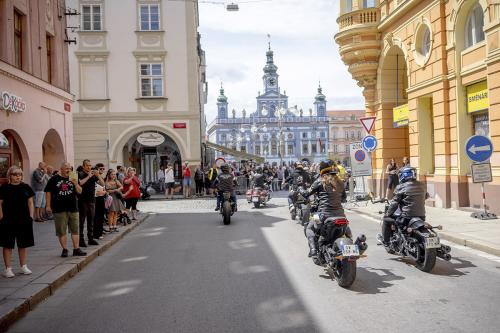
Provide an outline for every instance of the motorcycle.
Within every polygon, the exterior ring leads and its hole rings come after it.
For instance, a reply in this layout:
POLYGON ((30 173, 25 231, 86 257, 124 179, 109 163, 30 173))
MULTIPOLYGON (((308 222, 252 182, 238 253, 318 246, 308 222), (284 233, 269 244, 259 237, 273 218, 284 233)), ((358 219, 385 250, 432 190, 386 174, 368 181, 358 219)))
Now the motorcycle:
POLYGON ((309 223, 311 207, 309 199, 304 197, 299 190, 297 193, 293 208, 295 212, 296 218, 298 217, 299 220, 301 225, 305 226, 309 223))
MULTIPOLYGON (((415 260, 416 266, 420 271, 429 272, 434 268, 437 256, 446 261, 451 260, 451 248, 440 243, 440 239, 435 229, 442 230, 442 226, 432 226, 423 219, 419 217, 414 217, 408 220, 400 219, 401 213, 399 209, 391 217, 387 217, 386 214, 389 207, 389 203, 386 199, 373 201, 375 203, 386 203, 385 212, 378 212, 385 215, 383 219, 389 219, 391 227, 393 233, 388 244, 385 248, 388 253, 411 258, 415 260)), ((378 233, 377 238, 380 244, 383 244, 383 235, 378 233)))
POLYGON ((314 214, 313 221, 319 226, 318 237, 318 256, 314 263, 329 268, 333 273, 333 275, 339 286, 346 288, 350 287, 356 279, 357 260, 363 257, 367 257, 363 253, 367 250, 368 246, 366 243, 366 236, 362 234, 353 241, 347 218, 343 217, 333 217, 327 218, 322 224, 318 214, 314 214))
POLYGON ((246 193, 246 198, 248 203, 253 203, 255 208, 260 208, 261 205, 266 205, 267 202, 271 199, 270 192, 265 188, 256 187, 252 189, 249 189, 246 193))
POLYGON ((223 218, 223 221, 224 225, 229 225, 231 221, 231 216, 235 213, 236 209, 236 203, 231 200, 231 193, 229 192, 223 192, 222 194, 222 198, 220 212, 223 218))

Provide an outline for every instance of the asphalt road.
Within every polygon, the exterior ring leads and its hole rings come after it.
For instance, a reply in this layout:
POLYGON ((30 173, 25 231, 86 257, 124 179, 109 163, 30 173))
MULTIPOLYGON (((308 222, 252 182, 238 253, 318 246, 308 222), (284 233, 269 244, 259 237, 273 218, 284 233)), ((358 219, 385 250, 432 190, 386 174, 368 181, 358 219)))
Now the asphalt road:
POLYGON ((256 210, 242 203, 230 226, 223 226, 219 215, 211 211, 212 202, 205 201, 153 202, 143 205, 141 209, 158 212, 60 289, 51 297, 11 328, 10 332, 275 332, 498 332, 500 299, 500 259, 480 257, 475 251, 452 248, 452 262, 439 261, 431 274, 420 272, 407 261, 388 255, 374 240, 379 227, 374 221, 355 214, 348 214, 354 234, 365 233, 368 238, 368 257, 358 262, 357 280, 350 289, 341 289, 321 267, 315 266, 307 257, 307 245, 301 227, 289 221, 285 199, 274 198, 269 207, 256 210))

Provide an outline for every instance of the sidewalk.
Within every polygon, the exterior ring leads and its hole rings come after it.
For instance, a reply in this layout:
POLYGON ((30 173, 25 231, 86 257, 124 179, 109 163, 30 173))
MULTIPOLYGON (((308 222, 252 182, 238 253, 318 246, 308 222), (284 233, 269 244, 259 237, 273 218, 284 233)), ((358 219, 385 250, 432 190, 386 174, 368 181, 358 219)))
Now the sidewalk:
MULTIPOLYGON (((453 209, 426 207, 427 221, 433 225, 443 225, 443 230, 438 232, 442 239, 485 252, 494 255, 500 256, 500 219, 483 221, 469 216, 472 213, 453 209)), ((377 212, 384 211, 385 204, 373 204, 369 203, 365 208, 365 202, 361 202, 358 207, 349 205, 348 209, 354 212, 369 216, 380 220, 382 215, 377 212)))
MULTIPOLYGON (((71 257, 72 249, 71 239, 68 236, 68 248, 71 255, 67 258, 60 258, 61 249, 55 234, 53 221, 42 223, 34 223, 35 246, 28 250, 28 266, 34 273, 30 275, 21 275, 16 248, 13 257, 13 269, 16 277, 8 279, 0 275, 0 332, 6 331, 9 326, 23 316, 46 298, 53 294, 56 289, 63 285, 66 281, 74 276, 86 266, 145 220, 149 216, 143 213, 139 217, 138 221, 126 226, 121 226, 118 233, 106 234, 103 240, 99 240, 99 246, 90 246, 82 249, 87 253, 87 257, 71 257)), ((2 272, 4 267, 2 262, 2 272)))

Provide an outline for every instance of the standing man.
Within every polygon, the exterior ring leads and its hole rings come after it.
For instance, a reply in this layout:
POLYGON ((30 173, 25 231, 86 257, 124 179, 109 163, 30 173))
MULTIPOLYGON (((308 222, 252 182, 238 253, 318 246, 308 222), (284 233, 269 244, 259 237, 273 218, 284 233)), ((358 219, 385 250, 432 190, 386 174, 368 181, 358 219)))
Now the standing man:
POLYGON ((33 171, 31 183, 32 183, 32 188, 35 193, 35 200, 34 205, 35 203, 34 221, 39 222, 44 222, 45 220, 43 217, 46 204, 44 188, 48 180, 46 176, 46 164, 43 162, 39 162, 38 168, 33 171))
POLYGON ((88 245, 98 245, 97 241, 94 239, 93 230, 93 224, 95 213, 95 189, 97 184, 104 187, 104 181, 99 172, 94 168, 92 168, 90 160, 87 159, 82 162, 82 170, 78 174, 79 184, 82 188, 82 190, 78 200, 79 216, 79 232, 80 236, 79 241, 79 247, 87 247, 84 238, 84 232, 85 220, 87 220, 87 229, 88 245))
POLYGON ((46 194, 47 212, 54 215, 54 222, 56 233, 62 249, 61 257, 68 257, 67 240, 67 230, 70 229, 73 246, 73 256, 86 256, 86 253, 81 250, 79 246, 79 224, 77 194, 82 192, 82 188, 78 183, 78 176, 75 174, 70 175, 71 169, 71 165, 66 162, 61 165, 59 174, 52 177, 49 181, 45 189, 46 194))
POLYGON ((191 171, 189 167, 189 163, 187 160, 183 168, 183 188, 184 198, 189 198, 190 194, 191 180, 191 171))
POLYGON ((157 173, 158 183, 159 181, 159 187, 160 193, 165 191, 165 169, 163 165, 161 165, 160 168, 157 173))

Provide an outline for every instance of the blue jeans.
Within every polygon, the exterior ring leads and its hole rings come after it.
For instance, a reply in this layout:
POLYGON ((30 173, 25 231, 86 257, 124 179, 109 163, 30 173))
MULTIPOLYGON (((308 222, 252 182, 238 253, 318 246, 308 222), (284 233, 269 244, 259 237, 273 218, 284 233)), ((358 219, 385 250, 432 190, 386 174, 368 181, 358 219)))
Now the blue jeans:
MULTIPOLYGON (((222 191, 218 191, 217 194, 217 207, 221 207, 220 206, 222 202, 223 197, 223 193, 222 191)), ((233 205, 237 206, 237 200, 236 196, 235 191, 232 191, 231 194, 231 201, 235 204, 233 205)))

